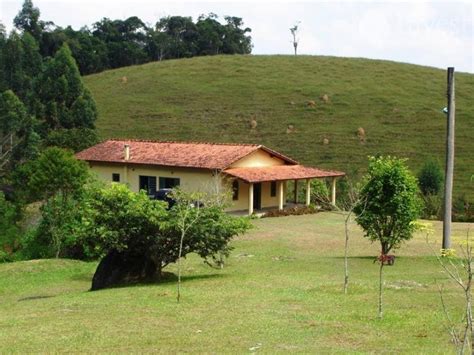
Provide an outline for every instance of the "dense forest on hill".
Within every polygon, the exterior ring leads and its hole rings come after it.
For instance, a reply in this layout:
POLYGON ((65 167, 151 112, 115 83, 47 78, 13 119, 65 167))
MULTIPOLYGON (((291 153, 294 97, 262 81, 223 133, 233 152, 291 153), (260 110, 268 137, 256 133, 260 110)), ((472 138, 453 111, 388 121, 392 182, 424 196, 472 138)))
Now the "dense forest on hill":
MULTIPOLYGON (((40 19, 40 9, 34 6, 31 0, 26 0, 22 8, 14 20, 15 29, 19 31, 20 35, 10 34, 7 42, 21 42, 21 34, 29 33, 37 43, 42 57, 52 57, 63 44, 67 43, 82 75, 99 72, 108 69, 150 62, 159 60, 218 54, 249 54, 253 48, 250 35, 251 29, 244 26, 242 18, 231 16, 224 16, 223 21, 214 13, 199 16, 195 21, 190 17, 182 16, 172 16, 160 18, 153 24, 147 24, 137 17, 132 16, 124 20, 104 18, 94 23, 90 27, 86 26, 76 30, 69 26, 63 28, 50 21, 40 19)), ((0 23, 0 36, 6 38, 5 28, 0 23)))

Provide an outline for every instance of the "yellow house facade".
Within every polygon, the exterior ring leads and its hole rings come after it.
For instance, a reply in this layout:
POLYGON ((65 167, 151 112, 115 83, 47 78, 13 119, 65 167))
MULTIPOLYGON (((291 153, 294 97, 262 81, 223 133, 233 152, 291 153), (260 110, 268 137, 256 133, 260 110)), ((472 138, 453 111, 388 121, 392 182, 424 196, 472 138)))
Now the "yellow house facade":
POLYGON ((307 187, 307 195, 305 203, 309 204, 309 186, 312 178, 332 178, 332 199, 335 204, 335 179, 345 174, 341 172, 324 170, 300 165, 294 160, 262 145, 173 142, 164 142, 129 140, 108 140, 76 154, 78 159, 86 161, 91 169, 101 180, 126 184, 134 191, 145 190, 152 197, 160 190, 178 186, 186 191, 196 191, 211 192, 228 188, 232 193, 232 205, 228 211, 245 211, 250 214, 263 209, 284 209, 286 202, 287 181, 295 182, 303 180, 307 187))

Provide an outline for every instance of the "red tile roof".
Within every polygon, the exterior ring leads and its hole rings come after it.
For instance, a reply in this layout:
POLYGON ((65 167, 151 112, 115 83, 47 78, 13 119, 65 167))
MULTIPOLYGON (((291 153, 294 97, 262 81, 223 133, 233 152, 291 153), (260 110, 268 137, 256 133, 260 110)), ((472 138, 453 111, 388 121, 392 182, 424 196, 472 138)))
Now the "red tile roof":
POLYGON ((166 142, 131 140, 108 140, 75 154, 78 159, 94 162, 124 163, 124 145, 130 145, 130 158, 126 163, 168 166, 201 168, 222 170, 244 157, 259 149, 263 149, 269 153, 282 159, 289 164, 298 164, 294 160, 261 145, 249 144, 227 144, 211 143, 189 142, 166 142))
POLYGON ((339 171, 325 170, 299 165, 279 165, 281 166, 257 167, 249 167, 233 168, 224 170, 224 173, 233 176, 250 183, 273 181, 277 181, 312 178, 335 177, 345 176, 345 173, 339 171))

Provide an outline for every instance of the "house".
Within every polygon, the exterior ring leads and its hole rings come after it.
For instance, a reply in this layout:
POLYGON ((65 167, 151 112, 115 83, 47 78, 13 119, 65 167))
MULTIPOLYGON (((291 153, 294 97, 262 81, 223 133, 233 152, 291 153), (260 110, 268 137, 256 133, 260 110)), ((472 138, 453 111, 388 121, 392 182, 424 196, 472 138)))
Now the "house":
POLYGON ((343 176, 344 172, 323 170, 301 165, 296 161, 278 152, 261 145, 253 144, 234 144, 183 142, 167 142, 136 140, 117 140, 113 139, 98 144, 76 154, 77 159, 86 161, 92 170, 103 180, 128 184, 133 191, 146 190, 149 195, 154 195, 157 190, 179 186, 184 190, 193 191, 208 191, 216 182, 222 187, 231 188, 233 203, 229 211, 245 211, 249 214, 264 208, 276 208, 283 209, 286 203, 286 191, 288 180, 295 184, 304 179, 307 187, 306 204, 309 204, 311 178, 332 178, 332 203, 335 204, 336 192, 336 178, 343 176))

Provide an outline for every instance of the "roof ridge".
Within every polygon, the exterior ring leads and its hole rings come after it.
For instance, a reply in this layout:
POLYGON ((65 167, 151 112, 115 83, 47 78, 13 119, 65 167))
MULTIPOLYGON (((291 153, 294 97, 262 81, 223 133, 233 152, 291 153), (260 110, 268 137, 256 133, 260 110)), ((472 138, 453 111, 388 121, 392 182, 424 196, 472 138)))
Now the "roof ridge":
POLYGON ((123 142, 130 141, 134 142, 157 143, 165 143, 188 144, 197 144, 216 145, 239 146, 249 146, 259 148, 263 146, 261 144, 247 143, 236 143, 218 142, 196 141, 184 141, 168 140, 170 141, 164 140, 159 140, 137 139, 131 139, 113 138, 109 138, 101 142, 103 143, 108 141, 123 142))

